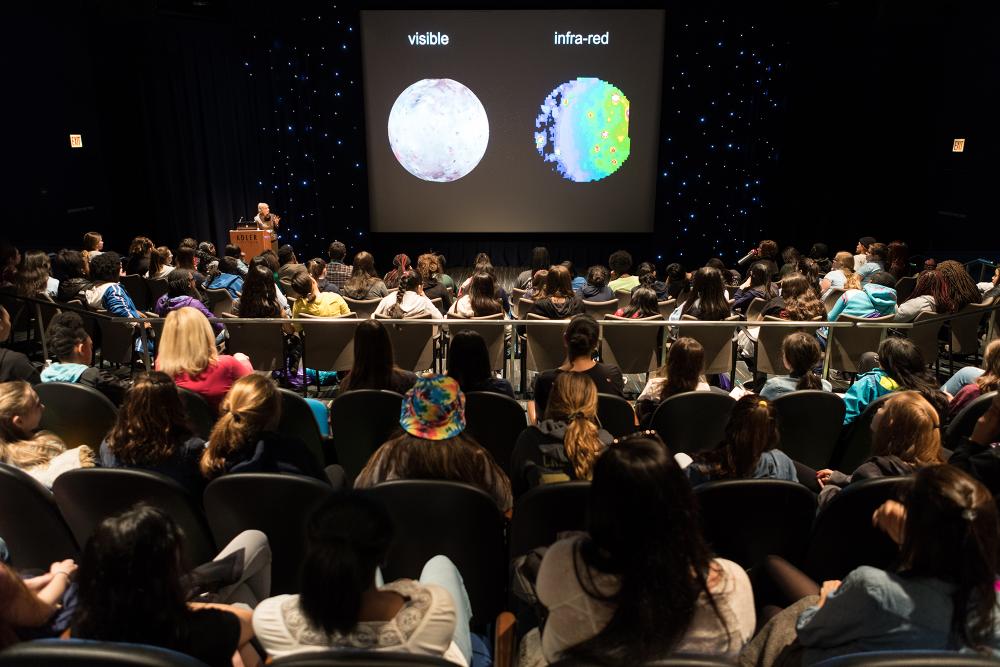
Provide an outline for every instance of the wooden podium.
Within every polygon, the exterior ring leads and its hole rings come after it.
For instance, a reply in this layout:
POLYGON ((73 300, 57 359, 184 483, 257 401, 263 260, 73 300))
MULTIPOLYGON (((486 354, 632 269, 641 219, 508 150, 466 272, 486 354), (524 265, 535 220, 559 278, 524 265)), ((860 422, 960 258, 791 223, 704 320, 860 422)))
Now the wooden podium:
POLYGON ((277 250, 277 239, 276 232, 272 230, 242 229, 234 229, 229 232, 230 243, 239 246, 244 253, 247 263, 253 257, 258 255, 265 250, 277 250))

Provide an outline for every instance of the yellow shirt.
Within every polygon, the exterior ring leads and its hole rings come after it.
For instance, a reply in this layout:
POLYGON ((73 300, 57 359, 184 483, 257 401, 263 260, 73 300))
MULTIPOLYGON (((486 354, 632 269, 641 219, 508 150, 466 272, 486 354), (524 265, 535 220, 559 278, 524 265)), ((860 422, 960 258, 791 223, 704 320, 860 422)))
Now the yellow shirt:
POLYGON ((320 292, 312 302, 302 297, 295 300, 292 312, 292 317, 299 317, 302 313, 317 317, 335 317, 349 314, 350 310, 347 304, 340 295, 330 292, 320 292))

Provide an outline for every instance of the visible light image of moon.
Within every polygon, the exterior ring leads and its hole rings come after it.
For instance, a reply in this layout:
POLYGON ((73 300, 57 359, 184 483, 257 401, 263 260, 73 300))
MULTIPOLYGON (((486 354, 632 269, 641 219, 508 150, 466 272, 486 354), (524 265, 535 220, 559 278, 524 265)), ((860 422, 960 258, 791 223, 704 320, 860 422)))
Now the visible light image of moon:
POLYGON ((452 182, 469 174, 478 164, 485 153, 489 139, 489 124, 486 112, 478 97, 465 85, 451 79, 423 79, 407 87, 395 100, 388 117, 388 136, 393 155, 409 173, 423 180, 437 182, 452 182))
POLYGON ((536 118, 534 138, 537 151, 562 177, 575 182, 588 182, 600 180, 617 171, 630 155, 630 139, 628 135, 630 103, 622 91, 612 84, 598 78, 581 77, 561 84, 553 90, 540 107, 541 111, 536 118))

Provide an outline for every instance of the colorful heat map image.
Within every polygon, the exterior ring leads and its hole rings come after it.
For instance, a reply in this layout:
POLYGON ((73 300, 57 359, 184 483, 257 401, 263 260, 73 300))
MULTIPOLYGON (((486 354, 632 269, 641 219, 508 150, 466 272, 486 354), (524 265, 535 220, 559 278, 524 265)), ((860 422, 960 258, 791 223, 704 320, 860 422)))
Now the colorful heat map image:
POLYGON ((489 141, 489 122, 485 109, 476 95, 462 83, 451 79, 423 79, 407 87, 397 98, 390 111, 387 128, 391 150, 398 161, 409 173, 425 181, 440 182, 452 182, 469 174, 478 164, 484 155, 489 141))
POLYGON ((618 87, 599 78, 582 77, 561 84, 551 92, 542 104, 535 122, 535 147, 545 162, 566 179, 576 182, 588 182, 600 180, 616 172, 630 155, 629 120, 629 100, 618 87))

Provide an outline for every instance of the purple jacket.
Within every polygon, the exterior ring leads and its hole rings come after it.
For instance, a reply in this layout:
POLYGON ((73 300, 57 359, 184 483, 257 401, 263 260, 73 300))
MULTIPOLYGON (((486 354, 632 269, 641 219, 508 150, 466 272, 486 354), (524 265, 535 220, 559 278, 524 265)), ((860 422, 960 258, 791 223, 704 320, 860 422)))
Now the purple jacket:
MULTIPOLYGON (((205 305, 195 297, 187 296, 180 296, 171 298, 167 295, 162 295, 155 304, 154 311, 161 317, 165 317, 170 312, 185 307, 192 307, 203 313, 206 317, 210 318, 214 317, 213 313, 207 309, 205 305)), ((219 322, 212 323, 216 333, 221 333, 225 326, 219 322)))

